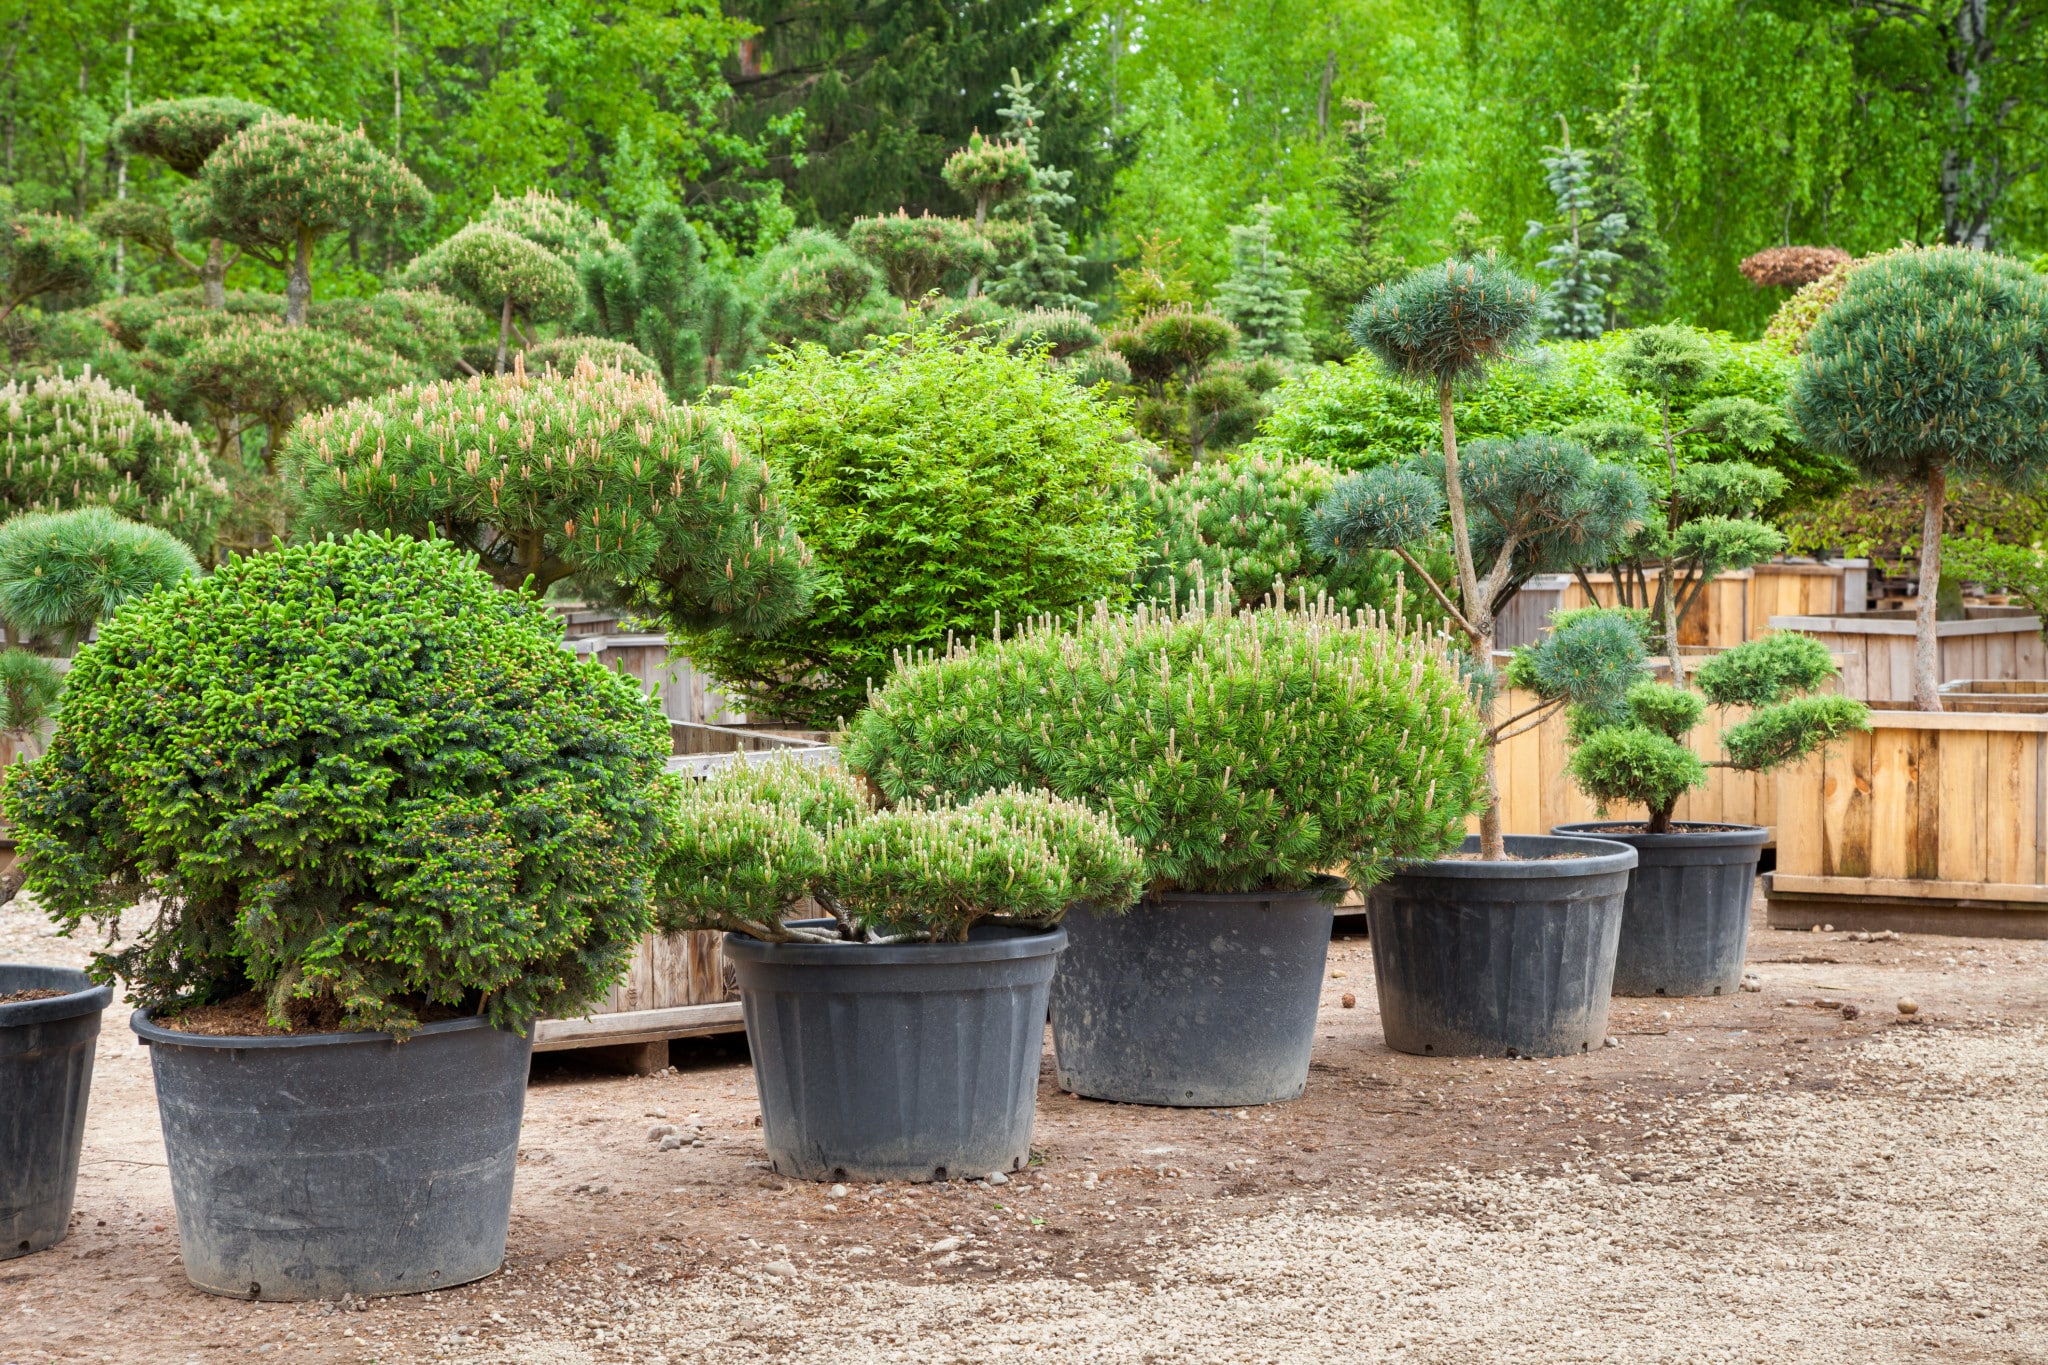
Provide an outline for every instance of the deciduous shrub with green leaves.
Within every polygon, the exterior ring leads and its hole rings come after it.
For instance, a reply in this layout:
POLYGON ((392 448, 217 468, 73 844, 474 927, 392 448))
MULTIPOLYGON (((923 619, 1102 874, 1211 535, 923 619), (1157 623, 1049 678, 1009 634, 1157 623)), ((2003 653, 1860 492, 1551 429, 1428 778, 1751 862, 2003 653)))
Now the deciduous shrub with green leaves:
POLYGON ((36 640, 54 651, 69 652, 90 627, 130 600, 197 575, 198 566, 190 549, 166 531, 127 520, 104 508, 86 508, 63 512, 24 514, 0 524, 0 618, 13 636, 36 640))
POLYGON ((1044 360, 1011 354, 995 343, 923 332, 838 357, 811 345, 779 355, 749 374, 723 407, 743 448, 786 479, 790 516, 816 559, 821 583, 811 614, 758 641, 723 630, 692 632, 679 646, 754 710, 785 719, 828 722, 856 712, 899 652, 928 648, 1040 612, 1062 612, 1126 589, 1138 560, 1131 504, 1117 495, 1134 473, 1137 458, 1117 411, 1079 390, 1044 360))
POLYGON ((135 394, 87 372, 74 377, 48 376, 0 387, 0 515, 96 506, 168 531, 201 554, 213 543, 215 522, 225 509, 229 495, 191 430, 181 422, 149 410, 135 394))
POLYGON ((1142 864, 1138 849, 1102 814, 1041 792, 1003 791, 955 804, 875 809, 856 779, 844 771, 781 759, 758 768, 733 767, 699 782, 676 784, 654 880, 655 923, 665 931, 717 929, 772 941, 836 942, 963 941, 977 922, 1051 925, 1077 900, 1120 911, 1138 895, 1142 864), (827 911, 836 923, 828 929, 786 923, 805 897, 827 911))
POLYGON ((96 957, 97 974, 124 980, 138 1003, 159 1011, 259 990, 279 1026, 314 1006, 348 1029, 410 1030, 428 1004, 451 1006, 511 1027, 594 1000, 622 971, 648 923, 648 869, 658 831, 657 785, 669 743, 666 727, 630 683, 563 650, 559 626, 535 600, 498 590, 455 545, 362 534, 234 561, 211 575, 131 603, 80 654, 69 678, 64 722, 45 757, 10 769, 4 800, 37 899, 61 924, 110 923, 138 901, 158 907, 151 928, 96 957))
POLYGON ((1073 621, 1039 620, 1014 635, 903 663, 854 723, 844 748, 847 763, 893 802, 934 802, 1012 788, 1043 790, 1102 810, 1139 846, 1152 889, 1230 892, 1306 887, 1319 872, 1341 872, 1361 887, 1380 881, 1404 860, 1433 857, 1456 845, 1483 797, 1479 728, 1447 642, 1366 613, 1262 610, 1239 614, 1224 602, 1172 612, 1144 606, 1126 616, 1102 607, 1073 621))
POLYGON ((723 624, 739 635, 770 631, 804 609, 810 594, 809 556, 786 520, 773 474, 708 411, 670 403, 658 379, 585 365, 570 375, 519 375, 404 387, 316 414, 297 425, 288 444, 289 474, 302 491, 305 524, 315 532, 381 528, 452 540, 478 554, 486 571, 507 589, 530 583, 537 592, 574 573, 593 591, 612 594, 625 605, 666 613, 680 628, 723 624))

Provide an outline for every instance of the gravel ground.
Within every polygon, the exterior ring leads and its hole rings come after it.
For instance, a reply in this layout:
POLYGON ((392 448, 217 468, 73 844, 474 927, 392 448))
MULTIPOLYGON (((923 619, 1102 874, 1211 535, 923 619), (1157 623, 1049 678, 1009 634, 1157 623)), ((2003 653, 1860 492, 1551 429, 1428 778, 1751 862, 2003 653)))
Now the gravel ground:
MULTIPOLYGON (((1985 1362, 2048 1365, 2048 1230, 2039 1192, 2048 1186, 2048 944, 1915 937, 1874 942, 1757 930, 1749 954, 1764 989, 1726 1000, 1614 1002, 1615 1049, 1555 1062, 1453 1061, 1398 1056, 1381 1043, 1365 940, 1337 940, 1308 1095, 1255 1111, 1165 1111, 1078 1101, 1042 1082, 1037 1167, 1006 1185, 821 1187, 787 1182, 763 1169, 751 1075, 734 1043, 677 1045, 673 1072, 653 1078, 607 1077, 554 1057, 535 1067, 506 1271, 474 1287, 348 1306, 247 1304, 203 1295, 183 1281, 146 1056, 113 1010, 101 1046, 74 1234, 47 1253, 0 1263, 0 1362, 459 1361, 551 1365, 627 1362, 1224 1362, 1985 1362), (703 1143, 663 1153, 645 1135, 666 1122, 703 1143)), ((85 953, 20 910, 0 910, 0 960, 78 962, 85 953)))

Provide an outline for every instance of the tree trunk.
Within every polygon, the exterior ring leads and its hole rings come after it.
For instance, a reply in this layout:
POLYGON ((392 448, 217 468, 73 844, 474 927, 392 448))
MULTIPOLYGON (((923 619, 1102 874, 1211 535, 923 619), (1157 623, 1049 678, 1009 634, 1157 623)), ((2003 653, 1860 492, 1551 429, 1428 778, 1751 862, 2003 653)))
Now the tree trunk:
POLYGON ((287 282, 286 296, 287 304, 285 323, 287 327, 305 326, 311 293, 310 262, 314 237, 309 229, 301 227, 298 231, 295 249, 287 282))
POLYGON ((1676 493, 1677 465, 1674 440, 1671 433, 1670 404, 1667 394, 1661 405, 1664 442, 1670 483, 1667 498, 1667 538, 1661 564, 1660 590, 1665 638, 1672 685, 1683 690, 1686 684, 1680 653, 1675 544, 1678 516, 1676 493))
POLYGON ((1648 818, 1645 825, 1645 832, 1651 834, 1666 834, 1672 831, 1674 805, 1661 808, 1652 807, 1648 809, 1648 818))
POLYGON ((198 273, 204 308, 219 311, 226 308, 225 275, 228 269, 223 242, 218 237, 208 241, 205 260, 198 273))
MULTIPOLYGON (((1490 669, 1494 638, 1491 602, 1482 592, 1474 566, 1459 465, 1450 376, 1439 379, 1440 421, 1445 462, 1445 486, 1459 581, 1459 591, 1477 669, 1490 669)), ((1505 858, 1499 810, 1499 792, 1493 744, 1487 743, 1484 755, 1486 804, 1481 814, 1481 857, 1492 861, 1505 858)))
POLYGON ((1924 492, 1923 523, 1921 539, 1913 673, 1913 699, 1917 710, 1938 712, 1944 709, 1939 694, 1937 619, 1942 533, 1944 519, 1946 471, 1938 465, 1928 476, 1924 492))
POLYGON ((511 296, 507 295, 502 302, 499 337, 494 374, 499 377, 504 374, 508 354, 509 336, 511 330, 513 305, 511 296))

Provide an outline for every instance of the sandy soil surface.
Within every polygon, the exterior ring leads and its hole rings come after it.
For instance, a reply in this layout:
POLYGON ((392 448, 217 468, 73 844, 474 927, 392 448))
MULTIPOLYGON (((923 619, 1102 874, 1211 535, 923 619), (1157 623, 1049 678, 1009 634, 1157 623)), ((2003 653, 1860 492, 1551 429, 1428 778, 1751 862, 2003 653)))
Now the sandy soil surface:
MULTIPOLYGON (((535 1066, 506 1269, 474 1287, 369 1304, 269 1305, 211 1298, 184 1281, 149 1070, 117 1006, 101 1039, 74 1232, 50 1251, 0 1263, 0 1362, 509 1362, 532 1365, 632 1362, 1129 1362, 1922 1362, 2048 1365, 2048 944, 1918 937, 1876 942, 1758 930, 1749 949, 1762 991, 1706 1001, 1615 1001, 1609 1028, 1621 1046, 1561 1062, 1449 1061, 1391 1054, 1380 1037, 1366 940, 1335 941, 1307 1096, 1262 1110, 1172 1112, 1075 1100, 1042 1081, 1036 1143, 1044 1162, 1007 1184, 832 1188, 785 1181, 764 1168, 751 1074, 736 1043, 677 1044, 670 1074, 608 1077, 556 1056, 535 1066), (646 1132, 664 1122, 703 1132, 703 1145, 661 1152, 646 1132), (1902 995, 1921 1006, 1910 1023, 1895 1011, 1902 995)), ((0 960, 80 963, 86 952, 21 909, 0 910, 0 960)))

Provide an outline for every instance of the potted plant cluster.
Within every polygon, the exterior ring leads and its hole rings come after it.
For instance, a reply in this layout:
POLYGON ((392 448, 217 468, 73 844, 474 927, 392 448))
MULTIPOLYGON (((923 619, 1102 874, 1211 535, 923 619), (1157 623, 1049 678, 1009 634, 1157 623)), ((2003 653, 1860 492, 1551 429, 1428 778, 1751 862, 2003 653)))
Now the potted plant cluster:
POLYGON ((1369 886, 1407 859, 1432 857, 1455 845, 1482 797, 1478 726, 1447 641, 1391 621, 1305 602, 1238 613, 1227 581, 1214 601, 1038 621, 1019 633, 902 664, 853 724, 843 748, 848 763, 893 802, 947 801, 1012 788, 1050 792, 1106 813, 1143 853, 1143 896, 1134 907, 1100 895, 1065 920, 1071 941, 1052 989, 1052 1020, 1060 1086, 1087 1097, 1150 1104, 1216 1107, 1298 1097, 1306 1082, 1333 910, 1346 881, 1369 886))
MULTIPOLYGON (((1432 385, 1440 403, 1442 454, 1361 472, 1335 484, 1309 520, 1312 544, 1341 560, 1371 551, 1393 550, 1437 600, 1465 645, 1463 664, 1482 710, 1493 710, 1495 617, 1511 595, 1534 574, 1602 558, 1642 525, 1649 508, 1648 491, 1632 469, 1600 462, 1578 440, 1546 434, 1477 442, 1460 454, 1453 417, 1455 387, 1509 353, 1537 315, 1539 288, 1489 259, 1475 258, 1417 272, 1373 292, 1351 320, 1352 336, 1395 376, 1432 385), (1435 581, 1417 552, 1447 530, 1454 554, 1454 591, 1435 581)), ((1412 859, 1372 894, 1368 912, 1382 1017, 1390 1046, 1416 1054, 1547 1055, 1585 1050, 1603 1039, 1616 938, 1633 850, 1610 843, 1503 834, 1493 748, 1564 706, 1609 703, 1625 689, 1641 648, 1633 629, 1618 623, 1589 626, 1578 640, 1589 656, 1547 678, 1535 706, 1483 725, 1473 741, 1482 762, 1479 830, 1453 857, 1412 859)))
MULTIPOLYGON (((1749 772, 1768 772, 1804 757, 1848 732, 1867 729, 1869 710, 1862 702, 1834 695, 1809 695, 1839 672, 1825 645, 1805 635, 1779 632, 1729 649, 1705 662, 1694 675, 1698 693, 1645 678, 1630 686, 1618 707, 1578 709, 1572 717, 1571 776, 1605 813, 1611 804, 1642 805, 1647 819, 1566 824, 1552 833, 1613 839, 1636 848, 1640 860, 1629 881, 1613 977, 1613 992, 1622 995, 1716 995, 1735 990, 1740 982, 1756 869, 1769 829, 1759 826, 1674 822, 1673 810, 1684 793, 1706 783, 1708 764, 1684 742, 1710 704, 1753 708, 1750 717, 1723 733, 1721 766, 1749 772)), ((1559 666, 1548 657, 1570 647, 1570 631, 1559 631, 1540 644, 1518 652, 1515 670, 1537 673, 1559 666)))
POLYGON ((783 1174, 819 1180, 936 1180, 1022 1170, 1028 1162, 1048 990, 1067 935, 1058 922, 1076 901, 1121 906, 1137 896, 1142 864, 1137 847, 1098 812, 1039 792, 1001 791, 956 804, 909 804, 879 810, 849 773, 784 757, 762 767, 734 766, 701 781, 677 784, 655 877, 655 923, 664 930, 724 929, 724 952, 737 974, 771 1162, 783 1174))
POLYGON ((122 981, 139 1006, 132 1025, 151 1053, 187 1276, 203 1290, 282 1301, 440 1289, 491 1273, 503 1258, 530 1046, 525 1021, 596 998, 622 970, 649 917, 646 889, 667 731, 630 683, 574 659, 537 601, 498 589, 457 546, 362 533, 248 558, 128 603, 77 656, 50 752, 10 771, 3 806, 18 831, 29 888, 59 923, 112 925, 138 902, 155 908, 151 925, 95 958, 94 977, 122 981))

